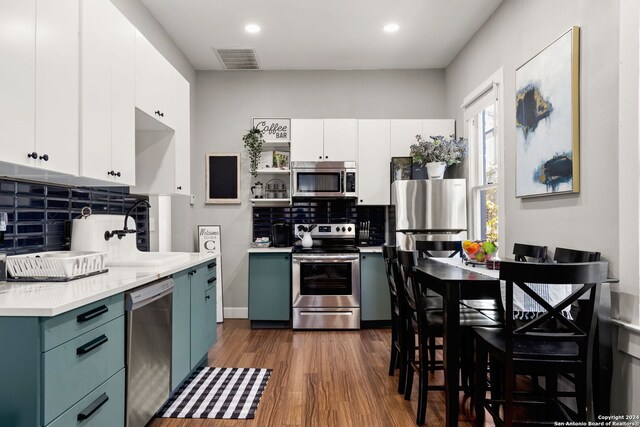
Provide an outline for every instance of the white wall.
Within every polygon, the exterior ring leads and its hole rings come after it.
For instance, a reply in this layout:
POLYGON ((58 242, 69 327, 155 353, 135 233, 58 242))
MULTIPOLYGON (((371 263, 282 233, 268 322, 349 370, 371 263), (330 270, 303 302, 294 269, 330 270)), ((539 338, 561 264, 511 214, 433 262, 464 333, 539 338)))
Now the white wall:
MULTIPOLYGON (((505 163, 502 168, 505 185, 505 201, 501 219, 505 224, 506 253, 517 242, 548 245, 552 249, 559 246, 588 250, 600 250, 610 266, 609 276, 621 278, 621 284, 615 287, 614 313, 638 324, 638 223, 639 217, 638 124, 638 6, 635 0, 606 1, 590 0, 546 0, 528 1, 506 0, 446 69, 447 112, 461 123, 463 98, 499 68, 504 66, 505 129, 505 163), (515 70, 574 24, 581 27, 580 86, 581 194, 527 199, 515 199, 515 70)), ((633 395, 640 385, 640 360, 614 349, 614 374, 612 390, 612 414, 640 414, 640 400, 633 395)), ((619 336, 616 331, 614 338, 616 345, 619 337, 630 338, 627 332, 619 336)))
MULTIPOLYGON (((147 8, 140 0, 110 0, 183 76, 190 84, 191 124, 191 134, 193 136, 195 95, 196 91, 196 75, 195 70, 184 54, 169 36, 147 8)), ((189 196, 173 196, 171 202, 172 251, 195 251, 191 235, 193 214, 189 204, 189 196)), ((155 207, 151 206, 155 213, 155 207)))
POLYGON ((196 195, 195 208, 195 224, 220 224, 222 228, 222 253, 224 304, 226 308, 247 308, 248 259, 246 251, 251 241, 251 205, 248 200, 251 180, 241 138, 251 124, 251 117, 339 118, 445 118, 444 72, 440 70, 415 70, 401 71, 380 71, 277 71, 237 72, 198 71, 196 80, 198 89, 195 108, 195 130, 192 154, 192 192, 196 195), (204 158, 206 152, 242 152, 241 165, 241 205, 204 205, 205 184, 204 177, 204 158))

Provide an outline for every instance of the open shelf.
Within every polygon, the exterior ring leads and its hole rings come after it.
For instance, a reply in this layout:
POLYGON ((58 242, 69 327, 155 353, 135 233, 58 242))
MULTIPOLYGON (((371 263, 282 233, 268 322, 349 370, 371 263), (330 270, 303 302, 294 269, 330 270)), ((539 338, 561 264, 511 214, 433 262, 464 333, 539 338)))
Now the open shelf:
POLYGON ((258 174, 290 174, 290 169, 267 168, 266 168, 262 169, 257 169, 256 172, 258 174))

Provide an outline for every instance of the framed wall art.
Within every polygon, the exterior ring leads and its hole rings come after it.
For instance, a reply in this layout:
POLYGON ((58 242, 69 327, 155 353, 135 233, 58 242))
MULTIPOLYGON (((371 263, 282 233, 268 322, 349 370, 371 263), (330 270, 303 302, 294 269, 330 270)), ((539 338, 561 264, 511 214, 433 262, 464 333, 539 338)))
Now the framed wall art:
POLYGON ((240 204, 241 202, 239 195, 240 189, 240 155, 237 153, 206 153, 205 175, 206 179, 206 193, 205 204, 240 204))
POLYGON ((579 144, 579 40, 580 28, 574 26, 516 70, 516 197, 520 198, 568 193, 578 193, 580 189, 579 144))

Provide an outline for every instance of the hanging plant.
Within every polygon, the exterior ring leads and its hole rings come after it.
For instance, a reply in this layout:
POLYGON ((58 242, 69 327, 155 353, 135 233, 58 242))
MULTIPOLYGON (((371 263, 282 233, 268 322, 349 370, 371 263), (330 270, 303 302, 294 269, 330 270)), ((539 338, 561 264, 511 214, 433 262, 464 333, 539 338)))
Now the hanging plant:
POLYGON ((254 126, 253 128, 248 131, 242 138, 244 142, 244 146, 247 151, 250 161, 250 171, 253 176, 257 177, 257 171, 260 160, 261 159, 262 147, 264 141, 263 138, 263 132, 254 126))

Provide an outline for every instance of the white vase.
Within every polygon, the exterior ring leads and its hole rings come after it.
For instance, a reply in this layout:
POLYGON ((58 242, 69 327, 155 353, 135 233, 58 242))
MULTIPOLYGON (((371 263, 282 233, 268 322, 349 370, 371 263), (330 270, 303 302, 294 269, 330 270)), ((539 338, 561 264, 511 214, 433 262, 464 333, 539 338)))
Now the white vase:
POLYGON ((446 163, 442 162, 430 162, 426 164, 428 176, 429 179, 443 179, 444 173, 447 167, 446 163))

